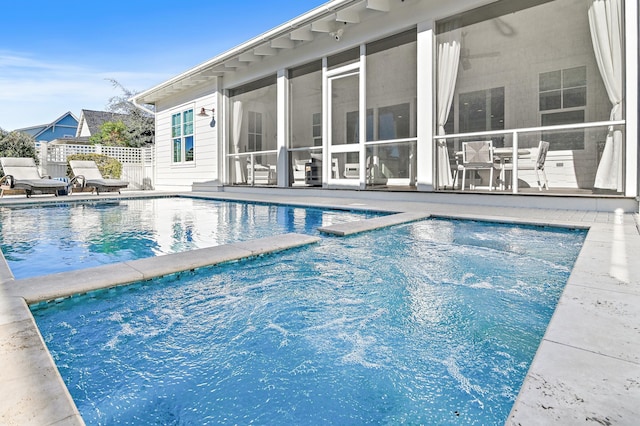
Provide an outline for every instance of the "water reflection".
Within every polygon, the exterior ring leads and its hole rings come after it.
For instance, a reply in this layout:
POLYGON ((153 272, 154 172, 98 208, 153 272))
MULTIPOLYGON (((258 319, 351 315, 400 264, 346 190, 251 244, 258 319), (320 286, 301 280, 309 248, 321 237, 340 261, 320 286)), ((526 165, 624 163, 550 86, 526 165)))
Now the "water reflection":
POLYGON ((0 208, 0 246, 16 279, 95 266, 111 263, 208 247, 290 232, 311 234, 316 233, 318 227, 346 221, 356 220, 375 215, 358 213, 261 204, 223 202, 182 198, 128 199, 115 202, 75 203, 23 208, 0 208))

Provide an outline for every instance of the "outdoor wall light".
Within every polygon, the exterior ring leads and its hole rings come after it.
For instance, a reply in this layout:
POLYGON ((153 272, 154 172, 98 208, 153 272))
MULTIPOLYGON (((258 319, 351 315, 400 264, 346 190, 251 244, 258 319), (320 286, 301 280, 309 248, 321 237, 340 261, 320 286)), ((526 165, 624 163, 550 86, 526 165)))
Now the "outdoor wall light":
POLYGON ((210 127, 215 127, 216 122, 215 119, 215 108, 209 109, 202 107, 200 113, 197 114, 197 116, 202 117, 208 117, 207 111, 210 111, 212 114, 212 118, 210 123, 210 127))
POLYGON ((212 114, 216 113, 214 108, 210 109, 208 109, 202 107, 200 113, 196 114, 201 117, 208 117, 207 111, 211 111, 212 114))

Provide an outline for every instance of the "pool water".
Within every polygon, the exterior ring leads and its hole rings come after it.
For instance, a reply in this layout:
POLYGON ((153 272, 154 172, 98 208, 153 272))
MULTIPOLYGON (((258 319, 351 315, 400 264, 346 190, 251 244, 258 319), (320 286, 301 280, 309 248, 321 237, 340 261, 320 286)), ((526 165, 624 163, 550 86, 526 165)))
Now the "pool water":
POLYGON ((504 424, 586 235, 584 231, 513 226, 462 221, 427 220, 344 238, 325 238, 318 244, 245 261, 226 264, 128 286, 32 306, 33 315, 86 424, 146 425, 211 424, 436 424, 492 425, 504 424))
POLYGON ((35 207, 0 207, 0 247, 15 277, 19 279, 190 250, 291 232, 315 234, 318 227, 375 216, 381 214, 260 204, 179 198, 146 198, 110 202, 68 203, 35 207))

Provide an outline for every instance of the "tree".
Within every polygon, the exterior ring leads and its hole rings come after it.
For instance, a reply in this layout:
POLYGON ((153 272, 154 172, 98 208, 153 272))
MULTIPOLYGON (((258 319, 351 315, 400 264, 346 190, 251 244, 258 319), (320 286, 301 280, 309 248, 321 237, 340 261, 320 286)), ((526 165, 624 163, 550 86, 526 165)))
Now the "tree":
MULTIPOLYGON (((115 79, 108 79, 114 87, 121 90, 122 94, 110 98, 107 105, 109 111, 122 114, 126 114, 128 117, 125 124, 129 133, 128 141, 129 140, 128 146, 137 147, 154 142, 155 124, 153 115, 142 110, 134 105, 129 99, 138 93, 130 90, 126 88, 115 79)), ((152 105, 147 108, 153 109, 152 105)))
MULTIPOLYGON (((14 131, 10 132, 4 130, 0 127, 0 157, 30 157, 38 161, 35 148, 35 141, 34 137, 26 133, 14 131)), ((0 169, 0 176, 4 175, 0 169)))
POLYGON ((92 143, 98 143, 111 146, 136 146, 131 144, 131 130, 121 121, 108 121, 101 124, 99 133, 92 135, 89 140, 92 143))

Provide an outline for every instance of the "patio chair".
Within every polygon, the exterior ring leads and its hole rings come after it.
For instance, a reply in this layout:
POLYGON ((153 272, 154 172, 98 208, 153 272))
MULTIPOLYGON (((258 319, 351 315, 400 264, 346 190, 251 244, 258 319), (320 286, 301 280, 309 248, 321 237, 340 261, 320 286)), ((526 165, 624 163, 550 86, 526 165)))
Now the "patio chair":
POLYGON ((293 184, 304 185, 305 183, 305 177, 306 165, 310 163, 312 159, 293 159, 292 162, 292 168, 293 184))
POLYGON ((102 175, 94 161, 78 160, 70 160, 69 164, 72 170, 74 176, 71 181, 73 192, 73 185, 79 184, 81 189, 91 188, 91 192, 95 191, 98 195, 102 192, 112 192, 116 191, 119 193, 122 188, 126 188, 129 184, 128 182, 116 179, 105 179, 102 175))
POLYGON ((458 168, 462 173, 462 179, 461 190, 464 192, 466 176, 468 171, 472 171, 489 170, 489 191, 493 190, 494 182, 494 171, 500 167, 494 162, 493 153, 493 148, 492 141, 474 141, 472 142, 462 142, 462 164, 459 164, 458 168))
POLYGON ((27 197, 31 197, 34 193, 41 194, 53 194, 57 196, 59 192, 62 193, 67 189, 68 183, 60 180, 50 178, 49 176, 41 177, 37 167, 33 158, 9 157, 1 157, 0 163, 4 172, 5 176, 0 179, 0 198, 4 195, 6 191, 13 190, 20 190, 25 192, 27 197))
POLYGON ((359 163, 345 163, 343 177, 347 179, 359 179, 360 175, 360 167, 359 163))
MULTIPOLYGON (((538 147, 536 156, 522 159, 519 159, 518 164, 518 170, 534 170, 536 173, 538 188, 541 192, 543 187, 549 190, 548 180, 544 169, 545 167, 546 158, 549 148, 549 142, 544 141, 540 141, 538 147)), ((504 171, 513 171, 513 164, 508 163, 503 165, 504 171)))
POLYGON ((251 164, 247 164, 247 169, 248 183, 252 185, 275 185, 277 182, 277 175, 276 166, 270 165, 269 164, 265 165, 257 163, 253 165, 253 174, 251 173, 252 169, 251 164))

